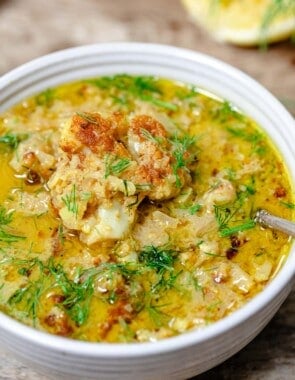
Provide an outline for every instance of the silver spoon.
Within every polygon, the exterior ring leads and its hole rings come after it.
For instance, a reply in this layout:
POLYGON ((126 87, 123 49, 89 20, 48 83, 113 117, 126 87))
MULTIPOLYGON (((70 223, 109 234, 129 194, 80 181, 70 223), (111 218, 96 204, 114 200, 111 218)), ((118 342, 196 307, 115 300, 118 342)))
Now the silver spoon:
POLYGON ((279 217, 273 215, 269 213, 265 210, 258 210, 256 214, 254 220, 258 223, 264 226, 279 230, 291 236, 295 237, 295 223, 279 217))

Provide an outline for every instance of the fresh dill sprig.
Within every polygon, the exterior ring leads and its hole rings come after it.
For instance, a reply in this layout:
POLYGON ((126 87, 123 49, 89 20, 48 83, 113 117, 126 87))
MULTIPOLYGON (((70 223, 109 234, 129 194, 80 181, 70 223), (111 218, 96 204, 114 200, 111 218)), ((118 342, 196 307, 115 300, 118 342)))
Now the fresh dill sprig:
POLYGON ((77 217, 78 213, 78 207, 76 190, 76 186, 77 185, 73 184, 72 188, 69 194, 67 194, 63 197, 61 198, 68 210, 68 211, 72 213, 77 217))
POLYGON ((284 206, 289 209, 291 209, 295 210, 295 203, 282 201, 280 203, 284 206))
POLYGON ((0 241, 8 243, 11 243, 18 242, 18 241, 26 239, 24 236, 15 235, 8 232, 2 229, 0 229, 0 241))
POLYGON ((264 143, 265 139, 262 133, 257 131, 252 133, 247 132, 244 128, 238 128, 227 126, 226 129, 229 133, 235 137, 241 138, 242 139, 251 143, 253 148, 253 151, 260 155, 265 153, 266 147, 264 143))
POLYGON ((50 88, 47 89, 39 94, 35 97, 36 104, 42 106, 51 106, 55 97, 55 90, 50 88))
POLYGON ((96 119, 90 114, 83 112, 77 112, 75 113, 83 119, 92 124, 98 125, 98 123, 96 119))
POLYGON ((219 232, 221 237, 226 237, 238 232, 244 231, 248 229, 254 228, 256 224, 253 219, 250 218, 241 224, 230 226, 229 227, 229 223, 238 223, 234 219, 235 215, 240 211, 246 197, 253 194, 247 191, 238 194, 237 199, 230 205, 214 205, 214 212, 216 220, 218 224, 219 232))
POLYGON ((168 322, 171 318, 170 316, 165 313, 161 310, 160 309, 167 305, 154 305, 150 304, 145 307, 145 308, 148 313, 150 318, 156 327, 160 327, 168 322))
POLYGON ((222 237, 226 237, 234 234, 240 232, 254 228, 256 225, 255 221, 252 219, 250 219, 243 223, 235 226, 229 227, 225 227, 220 230, 220 236, 222 237))
POLYGON ((101 77, 97 79, 87 80, 87 82, 104 90, 116 89, 120 91, 120 95, 112 95, 115 102, 124 106, 129 105, 133 102, 132 97, 134 97, 143 101, 151 103, 158 107, 173 111, 177 111, 179 107, 175 104, 161 99, 162 94, 158 84, 158 80, 156 78, 149 76, 133 76, 125 74, 101 77))
POLYGON ((139 262, 145 264, 149 268, 154 269, 158 273, 162 273, 165 271, 173 271, 173 265, 178 255, 177 251, 163 247, 157 247, 152 245, 150 246, 146 246, 139 254, 139 262))
POLYGON ((29 135, 27 134, 21 134, 7 133, 7 134, 0 136, 0 143, 4 145, 11 150, 15 150, 18 147, 19 143, 23 141, 28 138, 29 135))
POLYGON ((177 111, 178 110, 178 106, 175 104, 171 102, 165 101, 162 100, 153 96, 141 95, 140 98, 141 100, 149 102, 159 107, 169 110, 173 111, 177 111))
POLYGON ((44 279, 43 272, 39 279, 35 281, 29 281, 27 285, 16 290, 13 294, 9 299, 8 302, 10 305, 14 305, 24 303, 27 315, 31 317, 35 326, 38 312, 38 308, 40 297, 44 289, 44 279))
POLYGON ((170 140, 173 145, 173 154, 175 161, 173 165, 173 172, 176 178, 176 186, 181 188, 181 183, 178 172, 179 169, 184 168, 190 163, 192 162, 193 158, 193 154, 190 153, 189 150, 196 142, 196 136, 191 136, 186 134, 182 136, 176 135, 172 136, 170 140))
POLYGON ((208 256, 215 257, 223 258, 227 256, 223 255, 217 254, 210 252, 202 252, 208 256))
POLYGON ((128 279, 134 276, 141 274, 141 268, 134 264, 135 263, 131 263, 125 262, 127 263, 104 263, 97 267, 94 267, 86 270, 81 274, 81 278, 85 278, 99 276, 103 276, 107 278, 111 279, 115 276, 113 275, 119 274, 128 279))
POLYGON ((157 136, 153 136, 152 133, 147 130, 143 128, 141 128, 141 131, 140 129, 142 135, 148 140, 156 144, 160 144, 164 141, 163 140, 162 138, 157 136))
POLYGON ((229 101, 223 101, 219 106, 214 112, 214 117, 220 121, 218 122, 224 123, 229 121, 230 120, 235 120, 242 121, 244 120, 244 116, 239 112, 236 109, 229 101))
POLYGON ((10 224, 12 222, 13 216, 13 212, 8 212, 4 206, 0 205, 0 224, 1 226, 10 224))
POLYGON ((194 203, 196 204, 189 205, 185 205, 180 208, 183 209, 187 210, 190 215, 194 215, 195 214, 202 209, 202 205, 198 203, 194 203))
POLYGON ((0 206, 0 241, 8 243, 11 243, 16 242, 25 239, 25 237, 16 235, 11 233, 7 231, 6 226, 12 222, 13 216, 13 212, 7 211, 6 208, 1 205, 0 206))
POLYGON ((105 158, 105 173, 104 177, 107 178, 111 175, 118 175, 122 172, 126 170, 131 164, 131 160, 129 158, 125 157, 115 157, 110 155, 106 155, 105 158))
POLYGON ((23 311, 35 321, 38 317, 42 296, 49 290, 55 290, 56 294, 62 296, 59 306, 78 327, 86 323, 89 317, 93 297, 101 297, 105 301, 111 304, 118 302, 122 294, 117 288, 128 284, 138 289, 143 274, 147 274, 145 288, 130 298, 135 310, 139 312, 148 305, 153 306, 162 292, 175 286, 176 281, 182 270, 176 271, 174 266, 179 253, 166 247, 146 246, 138 255, 138 262, 108 262, 84 270, 80 269, 72 278, 62 265, 52 257, 45 262, 41 262, 38 258, 26 259, 9 258, 9 261, 0 262, 1 265, 14 264, 18 270, 19 275, 27 277, 27 283, 16 290, 9 300, 9 305, 18 305, 19 310, 23 311), (94 292, 95 283, 107 280, 108 288, 106 294, 99 295, 94 292), (118 277, 120 280, 118 285, 118 277))
POLYGON ((62 303, 67 313, 74 322, 79 326, 85 323, 89 316, 90 302, 94 291, 93 286, 93 278, 94 277, 90 276, 84 280, 86 281, 79 282, 80 278, 76 281, 69 279, 63 268, 61 264, 54 265, 53 259, 49 263, 48 269, 53 276, 57 284, 60 288, 65 298, 62 303))

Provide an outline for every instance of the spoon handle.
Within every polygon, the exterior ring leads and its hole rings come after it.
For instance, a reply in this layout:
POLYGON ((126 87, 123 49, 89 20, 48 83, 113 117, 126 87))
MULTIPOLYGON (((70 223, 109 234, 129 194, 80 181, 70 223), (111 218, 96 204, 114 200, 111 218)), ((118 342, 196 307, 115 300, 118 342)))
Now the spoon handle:
POLYGON ((256 213, 255 220, 257 223, 279 230, 291 236, 295 237, 295 223, 279 217, 270 214, 266 211, 264 210, 260 210, 256 213))

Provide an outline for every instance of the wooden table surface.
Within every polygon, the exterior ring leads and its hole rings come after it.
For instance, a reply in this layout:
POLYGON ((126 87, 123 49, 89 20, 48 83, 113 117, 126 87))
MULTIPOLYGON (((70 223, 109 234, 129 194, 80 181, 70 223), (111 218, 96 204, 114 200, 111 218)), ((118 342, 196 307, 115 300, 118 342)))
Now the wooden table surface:
MULTIPOLYGON (((179 0, 26 0, 0 0, 0 44, 1 48, 0 75, 31 59, 53 51, 84 44, 113 41, 137 41, 163 43, 187 48, 209 54, 241 69, 256 79, 280 99, 295 116, 295 45, 290 42, 277 44, 264 51, 253 48, 246 49, 217 43, 203 31, 191 23, 190 19, 182 7, 179 0)), ((293 291, 272 321, 256 339, 236 355, 221 365, 195 378, 195 380, 206 380, 210 379, 223 380, 288 380, 295 379, 295 292, 293 291)), ((37 374, 31 369, 24 365, 0 347, 0 380, 47 380, 44 376, 37 374)))

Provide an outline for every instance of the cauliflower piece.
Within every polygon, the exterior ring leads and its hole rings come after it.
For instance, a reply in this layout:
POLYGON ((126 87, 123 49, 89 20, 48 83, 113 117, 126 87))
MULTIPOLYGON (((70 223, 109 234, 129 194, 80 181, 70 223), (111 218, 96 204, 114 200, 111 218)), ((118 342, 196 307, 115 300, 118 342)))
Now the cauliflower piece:
POLYGON ((241 291, 241 292, 246 294, 250 291, 254 284, 254 282, 248 274, 241 268, 236 264, 232 263, 230 272, 231 276, 231 280, 233 287, 234 288, 241 291))
POLYGON ((228 180, 222 178, 218 182, 214 187, 205 193, 200 203, 206 205, 208 209, 212 209, 213 205, 221 205, 229 203, 234 201, 236 197, 236 191, 232 183, 228 180))
POLYGON ((56 170, 48 182, 52 204, 67 228, 77 230, 82 241, 89 245, 101 241, 124 238, 136 220, 136 210, 141 201, 146 197, 155 200, 161 200, 168 199, 178 194, 183 186, 187 184, 190 180, 189 170, 184 166, 179 168, 176 174, 174 168, 173 143, 171 143, 163 126, 154 119, 146 115, 136 116, 129 122, 122 114, 116 113, 106 119, 96 113, 80 113, 64 124, 61 134, 59 153, 59 159, 56 170), (176 186, 176 177, 180 182, 180 186, 176 186))
POLYGON ((50 197, 48 192, 44 191, 36 193, 31 193, 25 192, 20 189, 16 189, 10 194, 9 203, 9 208, 13 208, 14 210, 19 212, 26 216, 39 215, 48 212, 50 201, 50 197))
MULTIPOLYGON (((131 152, 137 161, 139 165, 138 169, 135 174, 135 180, 140 183, 146 182, 152 185, 148 195, 151 200, 159 200, 168 199, 178 195, 182 187, 191 181, 191 179, 188 168, 184 166, 177 168, 174 152, 175 147, 172 142, 168 139, 168 134, 162 124, 150 116, 144 115, 139 115, 134 118, 128 131, 128 145, 131 152)), ((189 154, 185 150, 182 155, 189 154)))
POLYGON ((10 161, 10 165, 16 172, 21 173, 28 171, 33 171, 43 178, 48 180, 56 166, 56 159, 55 155, 56 149, 56 134, 46 131, 42 132, 40 131, 37 133, 33 133, 26 139, 20 143, 17 149, 14 153, 12 160, 10 161))

